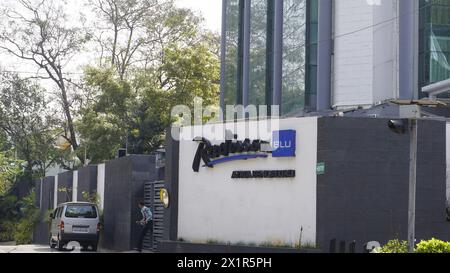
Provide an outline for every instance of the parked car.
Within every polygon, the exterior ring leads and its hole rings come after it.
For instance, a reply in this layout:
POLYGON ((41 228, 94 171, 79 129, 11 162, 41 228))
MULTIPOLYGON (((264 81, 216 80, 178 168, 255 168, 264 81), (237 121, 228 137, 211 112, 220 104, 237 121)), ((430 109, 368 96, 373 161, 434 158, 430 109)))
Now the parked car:
POLYGON ((97 205, 92 203, 76 202, 60 204, 50 216, 50 230, 49 243, 51 248, 57 248, 61 250, 70 242, 74 241, 79 243, 84 250, 87 250, 90 245, 93 251, 97 250, 101 225, 99 211, 97 205))

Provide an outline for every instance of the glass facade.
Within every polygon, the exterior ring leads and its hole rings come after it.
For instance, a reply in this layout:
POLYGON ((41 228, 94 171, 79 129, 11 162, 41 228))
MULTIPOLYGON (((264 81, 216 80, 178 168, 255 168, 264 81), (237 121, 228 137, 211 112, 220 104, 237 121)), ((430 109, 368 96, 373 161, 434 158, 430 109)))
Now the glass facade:
MULTIPOLYGON (((419 31, 420 35, 419 58, 420 59, 419 68, 419 79, 420 89, 424 86, 450 78, 450 0, 420 0, 420 27, 419 31)), ((450 98, 450 94, 444 94, 443 97, 450 98)), ((428 96, 421 93, 421 97, 428 96)))
POLYGON ((283 57, 282 102, 282 114, 285 115, 312 105, 307 105, 309 101, 309 97, 316 95, 317 79, 317 44, 318 22, 318 15, 317 0, 310 1, 304 0, 284 0, 283 17, 283 57))
POLYGON ((242 103, 242 72, 243 50, 242 38, 243 36, 243 20, 244 0, 226 0, 226 34, 225 32, 226 39, 225 48, 226 52, 224 60, 225 64, 225 68, 224 75, 225 79, 222 93, 223 91, 225 105, 233 105, 242 103))
POLYGON ((225 62, 223 74, 225 78, 223 89, 225 105, 237 105, 242 104, 244 96, 248 96, 248 105, 272 105, 274 92, 281 92, 281 109, 283 115, 301 110, 308 106, 308 96, 316 94, 317 78, 317 37, 318 15, 317 0, 284 0, 282 13, 276 9, 276 0, 225 0, 226 12, 226 30, 225 34, 226 40, 225 44, 226 50, 225 62), (282 55, 277 60, 274 50, 276 41, 274 41, 275 18, 282 18, 283 31, 282 40, 282 55), (281 82, 281 90, 274 90, 274 71, 275 63, 282 61, 281 82), (250 24, 246 30, 244 14, 247 1, 250 1, 250 24), (244 35, 248 35, 249 45, 243 45, 244 35), (248 72, 248 83, 242 81, 244 73, 248 72), (248 60, 244 60, 246 47, 248 47, 248 60), (248 62, 248 71, 243 71, 245 66, 243 62, 248 62), (248 86, 248 92, 245 91, 248 86))
POLYGON ((270 82, 271 77, 269 64, 270 60, 266 57, 271 55, 271 44, 268 38, 271 34, 271 30, 269 26, 269 17, 272 21, 272 14, 273 6, 272 8, 273 1, 261 0, 252 0, 251 3, 250 19, 251 23, 250 30, 250 44, 249 77, 249 105, 265 105, 270 104, 271 89, 270 82))

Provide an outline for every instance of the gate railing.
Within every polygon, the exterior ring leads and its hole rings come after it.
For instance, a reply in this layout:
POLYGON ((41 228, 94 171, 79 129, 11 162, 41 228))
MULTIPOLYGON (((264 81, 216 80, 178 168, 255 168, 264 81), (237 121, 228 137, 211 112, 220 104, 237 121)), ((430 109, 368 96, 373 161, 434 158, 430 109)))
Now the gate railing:
POLYGON ((163 227, 164 213, 164 206, 160 199, 160 192, 164 187, 164 181, 159 181, 155 182, 146 182, 144 188, 144 193, 145 203, 147 207, 151 208, 153 215, 153 239, 149 233, 144 239, 143 248, 148 250, 157 251, 159 244, 163 238, 163 233, 164 225, 163 227))

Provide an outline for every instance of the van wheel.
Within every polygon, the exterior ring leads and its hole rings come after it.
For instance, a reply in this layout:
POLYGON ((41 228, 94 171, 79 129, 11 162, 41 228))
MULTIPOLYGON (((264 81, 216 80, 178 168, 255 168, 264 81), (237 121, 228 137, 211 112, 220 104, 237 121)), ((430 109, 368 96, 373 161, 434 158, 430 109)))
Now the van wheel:
POLYGON ((92 251, 96 252, 98 247, 98 243, 95 243, 91 245, 92 247, 92 251))

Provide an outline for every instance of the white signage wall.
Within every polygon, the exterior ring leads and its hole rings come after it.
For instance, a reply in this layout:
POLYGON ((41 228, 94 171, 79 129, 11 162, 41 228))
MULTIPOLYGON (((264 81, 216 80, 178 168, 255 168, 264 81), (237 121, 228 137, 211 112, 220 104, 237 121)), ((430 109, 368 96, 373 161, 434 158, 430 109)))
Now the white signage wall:
MULTIPOLYGON (((178 232, 179 239, 194 242, 205 243, 209 241, 232 243, 287 245, 296 246, 302 237, 301 242, 314 244, 316 240, 316 202, 317 180, 316 172, 317 160, 317 117, 280 120, 280 130, 296 130, 296 157, 280 158, 269 157, 228 162, 209 168, 202 167, 198 173, 194 172, 192 166, 194 157, 199 144, 188 139, 180 141, 179 199, 178 232), (296 170, 296 178, 270 178, 232 179, 233 171, 278 171, 281 170, 296 170)), ((204 127, 204 137, 212 140, 210 125, 204 127)), ((191 127, 182 128, 181 135, 192 131, 191 127)), ((238 140, 244 140, 237 131, 238 140)), ((221 143, 221 141, 212 141, 212 145, 221 143)), ((269 142, 271 139, 260 138, 269 142)))

